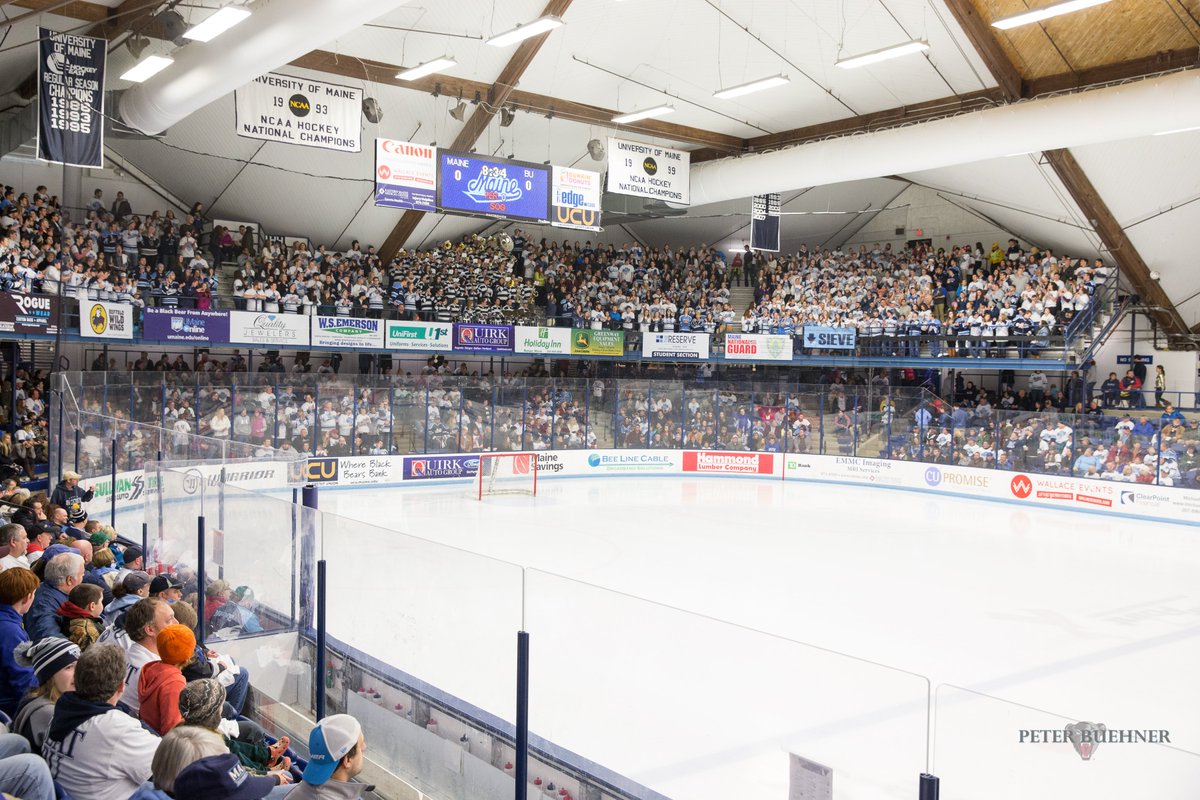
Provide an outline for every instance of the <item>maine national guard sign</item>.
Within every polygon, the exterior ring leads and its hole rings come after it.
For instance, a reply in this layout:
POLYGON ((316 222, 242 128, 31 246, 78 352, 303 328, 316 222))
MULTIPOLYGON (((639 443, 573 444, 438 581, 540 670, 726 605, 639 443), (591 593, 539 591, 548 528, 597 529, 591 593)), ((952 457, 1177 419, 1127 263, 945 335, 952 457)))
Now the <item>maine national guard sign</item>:
POLYGON ((238 135, 248 138, 358 153, 361 149, 361 115, 362 89, 272 73, 268 73, 255 79, 235 92, 236 128, 238 135))

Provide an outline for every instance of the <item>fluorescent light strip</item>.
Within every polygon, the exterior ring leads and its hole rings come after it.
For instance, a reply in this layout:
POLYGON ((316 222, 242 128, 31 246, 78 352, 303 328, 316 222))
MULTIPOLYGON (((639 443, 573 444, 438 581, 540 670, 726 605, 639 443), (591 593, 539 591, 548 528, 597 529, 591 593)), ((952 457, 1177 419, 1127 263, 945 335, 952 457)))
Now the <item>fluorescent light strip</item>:
POLYGON ((173 59, 165 56, 151 55, 145 57, 131 68, 121 75, 121 79, 138 83, 142 82, 161 71, 173 63, 173 59))
POLYGON ((1005 30, 1096 6, 1109 2, 1111 0, 1065 0, 1067 1, 1037 9, 1035 9, 998 20, 992 23, 993 27, 1005 30))
POLYGON ((1175 129, 1157 132, 1152 135, 1156 136, 1163 136, 1187 132, 1200 131, 1200 126, 1199 126, 1185 128, 1175 129))
POLYGON ((922 40, 914 40, 902 44, 835 61, 836 66, 844 69, 857 68, 930 49, 928 43, 922 40))
POLYGON ((447 56, 443 56, 430 61, 400 72, 395 76, 398 79, 411 81, 448 69, 457 65, 457 63, 454 59, 447 56))
POLYGON ((785 75, 780 74, 720 90, 714 93, 713 97, 719 99, 731 99, 748 94, 772 88, 789 83, 790 79, 785 75))
POLYGON ((661 105, 654 107, 632 112, 625 114, 614 116, 611 121, 615 123, 622 124, 634 122, 654 117, 659 117, 674 112, 675 108, 669 105, 661 105))
POLYGON ((204 42, 210 41, 249 17, 251 13, 248 9, 232 6, 227 6, 217 11, 198 24, 192 27, 183 33, 183 38, 204 42))
POLYGON ((488 45, 499 47, 505 47, 552 30, 563 25, 564 21, 559 17, 551 15, 546 15, 524 25, 520 25, 509 31, 494 36, 485 41, 488 45))

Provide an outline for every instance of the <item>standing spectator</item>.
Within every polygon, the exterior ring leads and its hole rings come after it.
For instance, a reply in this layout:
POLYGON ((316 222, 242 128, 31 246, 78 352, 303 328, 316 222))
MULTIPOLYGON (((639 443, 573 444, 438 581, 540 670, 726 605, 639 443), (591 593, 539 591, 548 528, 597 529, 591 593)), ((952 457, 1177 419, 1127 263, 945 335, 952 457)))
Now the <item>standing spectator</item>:
POLYGON ((1131 367, 1134 376, 1138 379, 1138 391, 1135 398, 1137 408, 1144 408, 1145 404, 1144 395, 1141 390, 1147 384, 1147 366, 1140 355, 1134 354, 1131 367))
POLYGON ((365 741, 360 724, 349 714, 336 714, 324 718, 313 728, 309 738, 310 757, 301 782, 289 795, 293 800, 354 800, 374 788, 364 784, 350 784, 351 780, 361 773, 365 759, 365 741))
POLYGON ((1039 404, 1043 401, 1048 383, 1046 376, 1041 369, 1037 369, 1029 376, 1029 382, 1030 396, 1034 404, 1039 404))
POLYGON ((28 569, 17 567, 0 572, 0 666, 4 667, 0 675, 0 710, 10 717, 14 716, 21 698, 27 692, 37 686, 37 680, 33 670, 14 660, 14 651, 23 643, 30 641, 21 621, 33 604, 38 584, 36 576, 28 569))
POLYGON ((140 725, 137 720, 115 706, 125 689, 126 660, 119 646, 100 642, 81 655, 76 666, 76 689, 62 695, 56 705, 49 732, 43 746, 43 753, 57 782, 75 797, 90 800, 125 800, 152 775, 151 763, 160 739, 140 725))
POLYGON ((71 471, 63 472, 63 478, 53 491, 50 501, 54 504, 67 508, 69 514, 73 511, 83 511, 83 504, 91 501, 95 495, 92 487, 84 488, 79 485, 81 477, 78 473, 71 471))
POLYGON ((1155 393, 1155 408, 1167 406, 1164 400, 1165 388, 1165 368, 1161 365, 1156 365, 1155 383, 1154 387, 1155 393))
POLYGON ((117 224, 123 224, 126 217, 132 214, 132 210, 130 204, 121 191, 118 191, 116 197, 111 207, 111 212, 117 224))
POLYGON ((27 739, 33 752, 40 753, 52 719, 55 704, 62 694, 75 689, 74 676, 75 665, 80 655, 79 647, 64 639, 50 638, 37 643, 29 643, 18 646, 15 656, 21 666, 31 668, 39 684, 21 702, 13 724, 14 731, 27 739))

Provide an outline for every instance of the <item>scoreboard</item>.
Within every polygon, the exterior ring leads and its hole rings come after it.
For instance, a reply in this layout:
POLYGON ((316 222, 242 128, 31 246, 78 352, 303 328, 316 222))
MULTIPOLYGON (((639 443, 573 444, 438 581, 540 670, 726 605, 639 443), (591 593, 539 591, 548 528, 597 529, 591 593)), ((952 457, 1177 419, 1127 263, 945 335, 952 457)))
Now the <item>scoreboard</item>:
POLYGON ((438 150, 438 207, 443 211, 514 219, 542 223, 550 222, 550 198, 551 166, 442 150, 438 150))

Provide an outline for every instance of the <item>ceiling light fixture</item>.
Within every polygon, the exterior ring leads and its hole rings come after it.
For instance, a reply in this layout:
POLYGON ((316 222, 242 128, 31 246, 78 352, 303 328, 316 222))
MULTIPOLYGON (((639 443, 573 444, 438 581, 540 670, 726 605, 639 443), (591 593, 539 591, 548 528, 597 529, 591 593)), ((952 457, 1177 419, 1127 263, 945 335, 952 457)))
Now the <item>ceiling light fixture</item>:
POLYGON ((907 55, 928 50, 930 45, 921 39, 908 42, 836 61, 835 66, 846 69, 856 68, 907 55))
POLYGON ((513 29, 490 38, 485 42, 489 45, 497 47, 506 47, 510 45, 541 34, 562 26, 564 22, 561 18, 553 15, 545 15, 525 25, 519 25, 513 29))
POLYGON ((198 24, 191 27, 182 34, 184 38, 196 41, 206 42, 210 41, 246 19, 252 14, 248 9, 234 6, 227 6, 220 9, 198 24))
POLYGON ((143 82, 167 67, 173 63, 173 59, 165 56, 151 55, 145 57, 131 68, 121 75, 121 79, 137 83, 143 82))
POLYGON ((791 81, 786 75, 781 74, 760 79, 743 84, 719 90, 712 95, 717 99, 730 99, 787 84, 791 81))
POLYGON ((443 56, 399 72, 395 77, 401 80, 411 81, 448 69, 457 65, 457 63, 454 59, 447 56, 443 56))
POLYGON ((1110 0, 1068 0, 1041 8, 1028 11, 994 21, 991 26, 1004 30, 1036 22, 1110 2, 1110 0))
POLYGON ((1163 136, 1195 131, 1200 131, 1200 126, 1194 126, 1196 127, 1191 127, 1175 129, 1157 132, 1152 135, 1156 136, 1163 136))
POLYGON ((650 108, 618 115, 613 117, 611 121, 620 124, 630 123, 650 118, 662 116, 674 112, 675 108, 666 104, 650 108))

